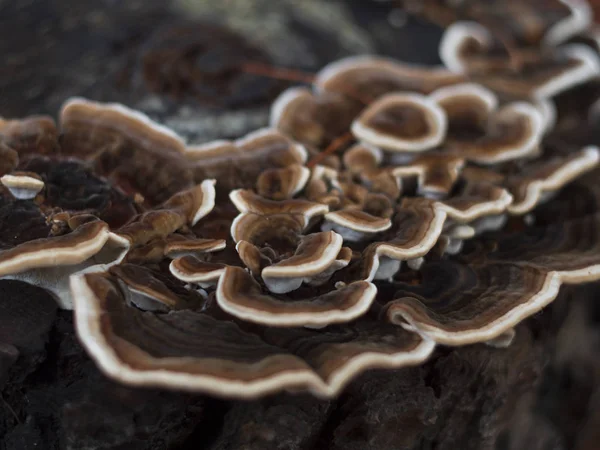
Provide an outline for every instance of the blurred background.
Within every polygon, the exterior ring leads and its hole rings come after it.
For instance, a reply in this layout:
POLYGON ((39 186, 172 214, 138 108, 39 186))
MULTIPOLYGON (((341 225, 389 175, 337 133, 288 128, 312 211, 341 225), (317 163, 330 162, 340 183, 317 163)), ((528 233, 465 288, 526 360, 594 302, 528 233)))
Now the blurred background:
POLYGON ((247 63, 255 63, 312 73, 334 59, 353 54, 375 53, 393 56, 403 60, 434 64, 438 62, 437 45, 441 29, 409 16, 395 0, 143 0, 0 0, 0 52, 3 61, 0 67, 0 117, 17 117, 33 114, 55 114, 67 97, 79 96, 102 101, 117 101, 138 109, 163 122, 191 140, 201 142, 217 138, 231 138, 267 124, 268 104, 285 87, 296 83, 248 73, 243 69, 247 63))

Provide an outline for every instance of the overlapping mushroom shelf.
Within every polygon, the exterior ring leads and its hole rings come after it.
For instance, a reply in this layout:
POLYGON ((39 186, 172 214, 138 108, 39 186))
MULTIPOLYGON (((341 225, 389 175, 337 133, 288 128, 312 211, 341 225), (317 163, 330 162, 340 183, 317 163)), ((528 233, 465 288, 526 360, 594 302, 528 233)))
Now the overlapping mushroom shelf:
MULTIPOLYGON (((239 139, 192 146, 170 130, 121 105, 73 99, 64 104, 57 124, 48 116, 0 121, 0 277, 25 281, 51 291, 61 308, 74 309, 78 337, 101 370, 123 383, 205 392, 222 396, 250 398, 281 390, 306 391, 325 397, 336 395, 354 376, 370 368, 396 368, 424 363, 437 345, 460 345, 483 342, 497 346, 509 345, 517 324, 555 299, 562 283, 582 283, 600 278, 600 190, 597 186, 599 149, 564 136, 556 139, 550 101, 496 92, 493 83, 478 84, 443 68, 417 67, 377 57, 354 57, 330 64, 317 75, 313 86, 288 89, 273 105, 271 126, 239 139)), ((20 308, 2 308, 17 315, 20 308)))

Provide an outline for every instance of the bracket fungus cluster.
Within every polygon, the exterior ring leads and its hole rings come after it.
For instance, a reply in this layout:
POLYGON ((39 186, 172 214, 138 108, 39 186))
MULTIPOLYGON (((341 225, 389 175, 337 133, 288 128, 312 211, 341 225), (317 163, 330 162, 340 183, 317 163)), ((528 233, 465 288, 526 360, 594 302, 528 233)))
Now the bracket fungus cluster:
MULTIPOLYGON (((447 67, 421 67, 375 56, 353 57, 332 63, 317 74, 313 86, 287 89, 272 105, 270 126, 240 139, 192 146, 168 129, 123 106, 73 98, 64 105, 57 124, 48 116, 0 121, 0 277, 25 281, 49 290, 62 308, 73 308, 79 338, 99 367, 113 378, 132 385, 166 387, 248 399, 280 390, 307 391, 326 397, 335 395, 356 375, 370 368, 396 368, 423 363, 438 345, 460 345, 482 342, 497 346, 509 345, 517 324, 552 301, 563 283, 583 283, 600 278, 600 191, 596 186, 600 152, 594 144, 554 133, 561 112, 552 98, 600 75, 598 57, 591 47, 572 52, 561 45, 588 26, 570 2, 560 2, 573 17, 558 7, 544 16, 539 30, 527 30, 528 21, 510 22, 509 17, 480 17, 475 0, 459 19, 469 18, 471 25, 452 24, 441 42, 441 55, 447 67), (519 51, 530 78, 507 74, 519 51), (516 48, 495 48, 507 42, 505 34, 493 42, 493 33, 476 19, 495 31, 499 22, 516 48), (577 202, 569 202, 569 192, 577 192, 577 202)), ((507 16, 519 9, 510 1, 507 16)))

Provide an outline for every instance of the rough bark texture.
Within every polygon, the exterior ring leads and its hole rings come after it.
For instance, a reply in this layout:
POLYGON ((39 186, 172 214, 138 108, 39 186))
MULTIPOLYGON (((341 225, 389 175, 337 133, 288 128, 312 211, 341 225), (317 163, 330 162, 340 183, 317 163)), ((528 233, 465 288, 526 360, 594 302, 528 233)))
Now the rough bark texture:
MULTIPOLYGON (((481 344, 457 349, 442 348, 422 367, 393 371, 372 371, 357 379, 335 401, 323 401, 304 395, 282 394, 251 402, 224 401, 197 395, 126 388, 107 380, 83 351, 75 336, 70 312, 58 312, 49 332, 44 329, 22 349, 16 362, 12 348, 0 348, 0 450, 45 449, 245 449, 437 449, 596 449, 600 440, 600 284, 574 288, 564 288, 557 302, 518 327, 514 344, 507 349, 494 349, 481 344)), ((402 29, 389 24, 390 5, 363 0, 332 2, 301 0, 197 0, 128 2, 100 1, 0 1, 0 52, 4 59, 0 73, 0 115, 7 117, 38 113, 55 114, 63 100, 74 94, 105 101, 119 101, 140 109, 177 130, 192 141, 201 142, 218 137, 236 137, 267 122, 269 102, 287 83, 250 76, 238 70, 239 53, 218 42, 200 40, 194 61, 181 62, 185 72, 152 74, 164 84, 148 83, 144 77, 144 54, 165 42, 160 32, 195 23, 210 23, 210 27, 221 27, 235 39, 250 40, 257 51, 252 57, 275 65, 313 71, 332 59, 352 53, 379 52, 414 61, 435 62, 439 31, 411 19, 402 29), (208 84, 213 89, 200 96, 193 83, 208 84), (199 76, 190 67, 203 69, 199 76), (223 93, 215 100, 214 91, 223 93)), ((0 295, 11 291, 4 283, 0 295)))

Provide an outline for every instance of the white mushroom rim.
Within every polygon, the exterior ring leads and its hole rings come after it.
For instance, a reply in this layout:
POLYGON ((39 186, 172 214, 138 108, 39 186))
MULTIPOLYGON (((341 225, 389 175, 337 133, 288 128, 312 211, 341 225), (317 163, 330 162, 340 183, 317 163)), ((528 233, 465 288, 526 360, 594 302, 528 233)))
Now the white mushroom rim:
POLYGON ((440 104, 449 99, 457 97, 474 97, 481 101, 485 105, 486 111, 488 114, 498 109, 498 100, 495 94, 489 89, 477 83, 459 83, 461 84, 452 85, 439 88, 432 92, 429 96, 432 100, 440 104))
POLYGON ((493 340, 517 325, 526 318, 539 311, 552 302, 557 296, 562 284, 589 282, 600 279, 600 264, 571 271, 551 271, 547 272, 542 288, 538 291, 530 295, 527 301, 512 309, 508 313, 478 329, 471 329, 452 332, 416 321, 409 312, 401 307, 389 307, 388 312, 388 318, 391 322, 404 326, 407 330, 416 332, 433 340, 439 344, 458 346, 493 340))
POLYGON ((445 112, 437 103, 427 96, 413 93, 396 93, 387 94, 370 104, 352 124, 351 131, 357 139, 387 150, 403 152, 421 152, 437 146, 443 141, 447 130, 447 118, 445 112), (375 114, 378 110, 396 104, 403 104, 418 108, 423 114, 428 127, 432 131, 426 136, 413 139, 405 139, 379 132, 362 122, 365 115, 375 114))
MULTIPOLYGON (((143 129, 148 129, 154 132, 170 144, 170 147, 175 149, 181 153, 185 153, 185 143, 184 139, 168 127, 157 123, 141 112, 127 107, 118 103, 101 103, 79 97, 73 97, 66 101, 61 108, 60 117, 60 122, 64 123, 69 116, 73 116, 76 119, 97 122, 101 122, 103 117, 111 114, 115 114, 127 117, 130 121, 143 129), (81 114, 81 109, 90 108, 94 111, 94 115, 85 115, 81 114)), ((125 122, 121 123, 118 121, 107 121, 115 128, 127 135, 126 131, 131 130, 125 122)), ((151 136, 140 134, 135 137, 142 140, 146 139, 150 140, 151 136)))
POLYGON ((370 262, 370 270, 365 280, 369 281, 380 278, 377 273, 381 263, 380 258, 384 257, 399 261, 404 261, 418 258, 424 256, 435 246, 443 231, 446 220, 449 217, 458 222, 467 223, 489 215, 499 214, 505 211, 512 202, 513 198, 509 192, 503 189, 498 199, 492 201, 476 204, 465 210, 459 210, 445 204, 441 201, 434 201, 431 206, 434 212, 434 217, 430 222, 420 242, 410 247, 402 247, 384 242, 377 243, 370 262))
POLYGON ((468 71, 461 54, 464 43, 469 39, 475 40, 482 48, 487 49, 492 43, 492 36, 486 28, 478 23, 473 21, 462 21, 452 24, 447 28, 442 37, 439 48, 439 55, 445 67, 451 71, 457 73, 467 73, 468 71))
POLYGON ((328 64, 321 69, 317 74, 313 84, 314 88, 317 93, 330 90, 329 85, 338 77, 353 71, 371 70, 375 72, 384 72, 402 79, 409 79, 422 80, 426 79, 443 80, 452 77, 452 73, 442 66, 430 66, 415 64, 403 63, 393 59, 372 55, 361 55, 346 57, 328 64))
POLYGON ((536 99, 550 98, 573 87, 590 80, 600 75, 600 59, 597 53, 587 46, 580 44, 571 44, 558 47, 557 52, 567 58, 573 59, 577 61, 578 65, 540 86, 534 91, 533 96, 536 99))
POLYGON ((397 368, 419 364, 428 359, 434 350, 435 344, 431 339, 425 338, 410 351, 403 350, 396 353, 385 354, 374 352, 362 352, 348 359, 335 370, 328 374, 327 379, 322 378, 307 363, 292 355, 275 355, 253 364, 258 368, 268 366, 271 358, 275 364, 288 360, 296 368, 278 372, 253 380, 237 380, 206 374, 192 374, 177 370, 177 364, 185 363, 189 358, 155 358, 139 349, 135 348, 137 356, 142 357, 147 361, 162 362, 162 367, 150 370, 140 370, 122 360, 112 347, 101 325, 104 313, 96 296, 82 275, 76 275, 71 278, 71 287, 75 301, 75 320, 78 337, 89 354, 103 372, 112 378, 129 385, 167 388, 193 392, 204 392, 222 397, 252 399, 283 390, 305 389, 322 398, 330 398, 335 396, 358 374, 372 368, 397 368))
POLYGON ((26 175, 8 175, 1 176, 0 181, 11 193, 16 199, 33 199, 44 187, 44 182, 37 178, 26 175))
POLYGON ((543 39, 542 44, 549 46, 555 46, 564 42, 593 25, 593 12, 586 0, 558 0, 570 9, 571 14, 564 19, 554 24, 546 33, 543 39))
POLYGON ((548 178, 533 180, 527 184, 526 190, 526 194, 522 201, 518 203, 514 202, 508 206, 508 211, 512 214, 521 215, 531 211, 540 201, 544 193, 558 190, 581 174, 597 167, 600 160, 600 150, 595 146, 588 146, 583 149, 580 155, 559 168, 551 174, 548 178))
MULTIPOLYGON (((315 326, 324 326, 337 323, 346 323, 363 315, 370 307, 377 293, 377 289, 375 285, 369 282, 357 281, 340 289, 345 289, 354 285, 366 283, 359 298, 346 308, 333 308, 325 310, 319 309, 312 311, 299 311, 292 308, 274 311, 241 305, 237 302, 231 300, 226 291, 226 284, 230 282, 229 272, 236 268, 228 267, 218 280, 216 295, 217 301, 222 309, 233 316, 250 322, 278 327, 315 326)), ((298 300, 294 304, 306 306, 310 310, 310 301, 298 300)), ((269 299, 277 302, 276 298, 265 295, 269 299)))
POLYGON ((204 180, 201 184, 202 197, 202 201, 198 208, 194 213, 191 223, 192 226, 196 224, 197 222, 208 214, 213 210, 215 206, 216 192, 215 188, 216 180, 212 179, 204 180))

